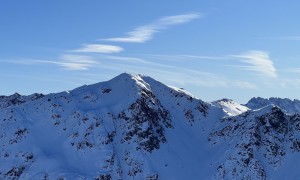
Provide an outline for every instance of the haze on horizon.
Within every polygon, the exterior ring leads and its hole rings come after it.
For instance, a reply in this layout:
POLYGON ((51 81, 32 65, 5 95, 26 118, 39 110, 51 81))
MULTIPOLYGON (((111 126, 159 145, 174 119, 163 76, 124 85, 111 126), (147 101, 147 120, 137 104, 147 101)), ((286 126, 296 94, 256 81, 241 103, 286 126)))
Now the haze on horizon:
POLYGON ((158 1, 104 1, 89 0, 67 1, 49 0, 43 1, 29 0, 25 2, 13 0, 2 2, 0 8, 0 20, 2 29, 0 36, 0 95, 9 95, 15 92, 22 94, 31 94, 37 92, 46 93, 57 92, 73 89, 84 84, 90 84, 108 80, 124 72, 147 75, 170 86, 181 87, 207 102, 223 98, 231 98, 243 104, 252 97, 278 97, 296 99, 300 99, 298 92, 300 88, 300 70, 299 51, 300 35, 299 2, 295 1, 286 2, 282 1, 244 1, 232 0, 224 2, 216 1, 158 1))

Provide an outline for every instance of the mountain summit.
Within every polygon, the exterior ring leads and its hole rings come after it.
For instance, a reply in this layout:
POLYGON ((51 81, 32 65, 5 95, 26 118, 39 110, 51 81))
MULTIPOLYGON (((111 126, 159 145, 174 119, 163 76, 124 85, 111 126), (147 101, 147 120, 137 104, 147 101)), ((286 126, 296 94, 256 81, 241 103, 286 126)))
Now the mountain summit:
POLYGON ((258 109, 272 104, 282 108, 283 109, 290 113, 300 112, 300 101, 296 99, 295 100, 291 100, 286 98, 275 98, 273 97, 268 99, 257 97, 250 99, 245 106, 251 109, 258 109))
MULTIPOLYGON (((282 109, 274 105, 252 110, 233 101, 225 99, 210 103, 198 99, 181 89, 169 87, 149 77, 141 75, 133 75, 124 73, 106 82, 82 86, 71 91, 51 94, 47 95, 35 94, 28 96, 22 96, 18 94, 0 97, 0 179, 99 179, 103 180, 114 179, 245 179, 275 179, 287 175, 287 167, 294 164, 289 158, 297 156, 300 149, 299 133, 300 115, 296 114, 291 115, 282 109)), ((298 170, 294 165, 289 177, 298 177, 298 170)))

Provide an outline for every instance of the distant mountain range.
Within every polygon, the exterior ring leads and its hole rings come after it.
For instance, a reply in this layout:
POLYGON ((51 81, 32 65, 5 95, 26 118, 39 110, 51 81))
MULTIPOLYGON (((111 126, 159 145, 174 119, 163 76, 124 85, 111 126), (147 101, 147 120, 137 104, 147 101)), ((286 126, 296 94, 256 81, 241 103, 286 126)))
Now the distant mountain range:
POLYGON ((35 94, 28 96, 23 96, 16 94, 9 96, 0 96, 0 179, 96 179, 100 180, 119 179, 248 179, 297 179, 300 175, 298 168, 298 160, 300 160, 300 101, 276 98, 265 99, 261 98, 253 98, 247 103, 242 105, 228 99, 224 99, 212 102, 205 102, 179 88, 169 87, 149 77, 140 75, 133 75, 124 73, 109 81, 90 85, 86 85, 70 91, 45 95, 41 94, 35 94))
POLYGON ((289 113, 293 113, 300 112, 300 101, 296 99, 295 100, 291 100, 286 98, 285 99, 279 98, 272 98, 266 99, 258 97, 254 98, 252 98, 252 99, 248 101, 248 103, 243 106, 245 106, 251 109, 258 109, 272 104, 277 106, 289 113))

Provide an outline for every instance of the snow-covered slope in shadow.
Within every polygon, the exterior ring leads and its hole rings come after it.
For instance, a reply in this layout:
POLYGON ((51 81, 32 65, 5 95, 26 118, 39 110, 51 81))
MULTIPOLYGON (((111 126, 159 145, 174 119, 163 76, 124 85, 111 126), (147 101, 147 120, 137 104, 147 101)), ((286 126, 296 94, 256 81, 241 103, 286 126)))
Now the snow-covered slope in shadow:
POLYGON ((222 154, 222 149, 212 149, 207 139, 213 125, 221 117, 225 115, 222 110, 189 95, 177 89, 170 88, 151 78, 138 75, 122 74, 109 81, 92 85, 80 87, 71 91, 47 95, 25 103, 21 103, 0 109, 0 122, 1 135, 0 141, 1 151, 0 178, 40 179, 44 178, 53 179, 65 177, 71 179, 77 178, 98 179, 127 179, 131 178, 138 179, 167 179, 171 177, 176 180, 185 178, 192 179, 212 176, 216 170, 213 163, 222 154))

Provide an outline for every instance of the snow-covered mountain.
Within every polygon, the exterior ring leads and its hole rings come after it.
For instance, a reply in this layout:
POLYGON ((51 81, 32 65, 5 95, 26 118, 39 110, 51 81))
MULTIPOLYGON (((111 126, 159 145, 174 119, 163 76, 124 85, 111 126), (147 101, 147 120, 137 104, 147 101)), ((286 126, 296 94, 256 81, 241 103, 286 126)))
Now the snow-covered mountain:
POLYGON ((298 179, 300 174, 297 167, 300 159, 300 141, 299 137, 300 133, 300 114, 285 114, 285 111, 278 107, 273 105, 269 105, 261 109, 253 111, 248 111, 240 115, 233 117, 224 117, 221 121, 210 135, 209 140, 214 144, 223 144, 227 147, 222 160, 219 161, 220 163, 218 167, 218 177, 221 179, 298 179))
POLYGON ((29 96, 22 96, 18 94, 0 97, 0 179, 99 179, 103 180, 114 179, 273 179, 279 179, 288 174, 290 178, 299 177, 294 159, 297 159, 300 145, 299 137, 300 125, 300 115, 296 114, 290 115, 278 107, 271 105, 258 110, 251 110, 230 100, 222 100, 211 103, 207 103, 180 89, 169 87, 149 77, 140 75, 132 75, 124 73, 109 81, 80 87, 71 91, 46 95, 36 94, 29 96), (291 169, 287 169, 290 165, 294 165, 291 169))
POLYGON ((285 110, 289 113, 293 113, 297 112, 300 113, 300 101, 296 99, 295 100, 291 100, 286 98, 276 98, 272 97, 268 99, 257 97, 255 97, 248 101, 244 106, 245 106, 251 109, 258 109, 272 104, 277 106, 285 110))
POLYGON ((225 114, 222 110, 189 95, 181 90, 168 87, 148 77, 136 75, 122 74, 110 81, 87 86, 83 86, 72 91, 46 95, 23 97, 16 95, 2 98, 8 100, 3 102, 3 107, 0 111, 0 147, 0 179, 10 178, 33 179, 57 179, 61 178, 76 179, 167 179, 171 177, 179 179, 202 178, 204 173, 208 177, 213 176, 215 169, 211 164, 216 156, 207 157, 207 153, 214 154, 219 154, 218 149, 212 150, 207 138, 214 123, 225 114), (10 100, 17 99, 15 103, 10 100))
POLYGON ((249 110, 249 108, 247 108, 247 107, 237 103, 234 101, 230 99, 223 99, 219 100, 212 102, 212 104, 224 110, 225 113, 229 116, 235 116, 245 112, 249 110))

